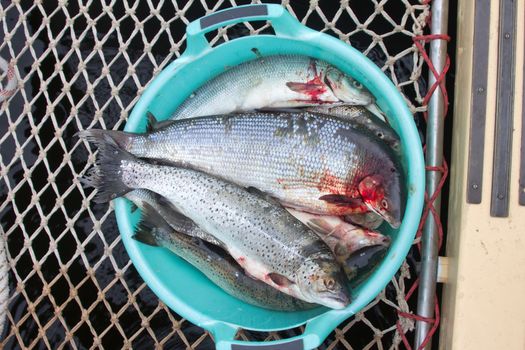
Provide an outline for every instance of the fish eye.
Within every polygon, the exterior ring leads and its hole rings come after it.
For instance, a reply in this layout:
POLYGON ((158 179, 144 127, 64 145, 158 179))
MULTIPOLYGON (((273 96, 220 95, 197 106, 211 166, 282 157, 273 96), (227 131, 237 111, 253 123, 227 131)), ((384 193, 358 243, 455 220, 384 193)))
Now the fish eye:
POLYGON ((388 209, 388 204, 387 200, 383 199, 382 201, 381 199, 381 205, 384 209, 388 209))
POLYGON ((328 278, 323 280, 324 284, 327 289, 333 289, 335 285, 335 280, 332 278, 328 278))
POLYGON ((379 138, 383 138, 384 136, 382 132, 378 132, 377 135, 379 138))
POLYGON ((357 81, 355 79, 353 82, 353 86, 358 89, 364 88, 363 87, 363 85, 357 81))

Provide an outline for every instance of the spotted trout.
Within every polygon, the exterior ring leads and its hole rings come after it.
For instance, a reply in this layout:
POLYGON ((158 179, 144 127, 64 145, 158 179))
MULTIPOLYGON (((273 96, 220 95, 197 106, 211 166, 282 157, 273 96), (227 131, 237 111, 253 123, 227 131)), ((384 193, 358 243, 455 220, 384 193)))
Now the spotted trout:
POLYGON ((264 282, 280 291, 307 302, 320 304, 335 309, 345 308, 349 303, 348 281, 327 245, 309 228, 297 220, 282 207, 276 206, 238 186, 201 172, 186 168, 162 165, 155 165, 139 159, 119 148, 106 134, 98 132, 99 138, 88 132, 81 132, 79 136, 95 142, 99 147, 97 164, 86 182, 99 190, 94 201, 105 202, 123 195, 133 189, 142 188, 163 194, 175 207, 178 211, 220 241, 230 254, 249 275, 264 282))
POLYGON ((227 293, 247 303, 272 310, 291 311, 310 309, 317 306, 292 297, 279 291, 260 281, 252 278, 246 274, 242 268, 227 252, 220 248, 211 246, 195 236, 195 232, 199 230, 198 226, 190 219, 182 217, 170 208, 163 208, 164 215, 155 209, 163 207, 162 197, 147 190, 140 189, 126 193, 126 198, 132 201, 141 211, 141 220, 137 226, 133 238, 148 245, 165 247, 198 269, 213 282, 227 293), (171 224, 164 219, 167 217, 177 217, 177 220, 171 220, 171 224))
POLYGON ((100 139, 111 138, 122 148, 140 158, 156 159, 202 171, 242 186, 257 188, 275 198, 285 206, 321 215, 343 215, 375 211, 396 229, 400 224, 404 209, 404 191, 402 170, 392 150, 372 135, 339 118, 308 112, 293 113, 252 113, 203 117, 173 121, 163 128, 144 134, 135 134, 117 131, 91 129, 82 133, 89 139, 100 139))
POLYGON ((176 110, 170 119, 187 118, 253 110, 265 107, 288 107, 313 105, 324 103, 346 102, 351 104, 366 105, 372 103, 373 97, 360 83, 326 62, 305 56, 297 55, 276 55, 255 59, 231 68, 208 82, 191 94, 176 110))

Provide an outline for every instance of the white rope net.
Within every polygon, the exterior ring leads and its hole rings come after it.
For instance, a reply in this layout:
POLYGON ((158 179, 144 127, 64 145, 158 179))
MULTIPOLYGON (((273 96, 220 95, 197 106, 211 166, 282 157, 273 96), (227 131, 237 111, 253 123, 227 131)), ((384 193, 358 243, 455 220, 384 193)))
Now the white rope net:
MULTIPOLYGON (((112 208, 92 203, 93 193, 83 189, 77 177, 93 164, 94 156, 74 135, 79 130, 90 128, 122 128, 133 106, 152 78, 182 53, 185 47, 185 27, 190 21, 223 8, 244 4, 250 1, 80 0, 37 1, 0 0, 0 55, 10 63, 18 80, 17 91, 0 105, 0 199, 1 232, 6 242, 10 283, 7 317, 0 344, 4 348, 50 349, 133 348, 210 349, 214 346, 209 334, 169 310, 146 286, 130 262, 119 236, 112 208)), ((334 35, 360 49, 380 66, 404 94, 413 112, 425 111, 421 100, 426 88, 421 76, 423 60, 412 40, 414 36, 423 34, 430 7, 415 0, 312 1, 281 2, 294 15, 308 26, 334 35)), ((408 261, 383 292, 361 312, 341 325, 323 344, 322 349, 397 349, 401 343, 400 330, 404 334, 413 328, 412 321, 398 316, 398 312, 412 312, 405 299, 405 286, 412 282, 416 274, 413 261, 408 261)), ((243 34, 258 34, 269 26, 255 23, 220 29, 210 40, 215 43, 243 34)), ((292 331, 264 334, 245 332, 238 334, 241 339, 276 339, 296 334, 292 331)), ((3 72, 0 89, 9 85, 3 72)))

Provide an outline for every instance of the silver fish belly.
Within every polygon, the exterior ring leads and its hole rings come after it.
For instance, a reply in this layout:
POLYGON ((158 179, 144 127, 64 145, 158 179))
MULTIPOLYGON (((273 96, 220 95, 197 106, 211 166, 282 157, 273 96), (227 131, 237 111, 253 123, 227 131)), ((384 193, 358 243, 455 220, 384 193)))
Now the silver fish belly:
POLYGON ((112 131, 102 131, 90 130, 91 133, 104 133, 110 135, 122 147, 138 157, 159 159, 206 172, 245 187, 255 187, 271 195, 287 206, 301 210, 324 215, 342 215, 365 212, 374 210, 396 228, 400 223, 404 208, 404 190, 401 186, 403 174, 392 150, 379 140, 357 129, 350 123, 335 117, 307 112, 295 113, 253 113, 204 117, 175 121, 164 128, 148 134, 130 134, 112 131))
POLYGON ((325 62, 305 56, 295 55, 276 55, 256 59, 231 68, 208 82, 190 95, 176 110, 170 119, 188 118, 252 110, 267 107, 287 107, 311 105, 326 103, 344 102, 362 105, 367 105, 373 101, 372 95, 361 85, 351 78, 325 62))

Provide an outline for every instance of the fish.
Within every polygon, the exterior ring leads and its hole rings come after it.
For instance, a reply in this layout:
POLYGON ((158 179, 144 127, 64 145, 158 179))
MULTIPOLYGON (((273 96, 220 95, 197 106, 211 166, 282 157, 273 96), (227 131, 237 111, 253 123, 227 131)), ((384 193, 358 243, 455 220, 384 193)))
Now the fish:
POLYGON ((255 59, 231 68, 212 79, 196 90, 175 110, 170 119, 188 118, 211 115, 224 114, 241 111, 253 110, 264 107, 286 107, 312 105, 323 103, 345 102, 354 104, 367 105, 373 102, 374 98, 363 85, 326 62, 306 56, 298 55, 274 55, 255 59))
POLYGON ((347 104, 338 104, 336 105, 322 105, 307 107, 306 110, 315 113, 322 113, 334 116, 357 123, 383 141, 394 150, 399 151, 400 147, 400 139, 396 132, 386 123, 377 117, 363 106, 359 106, 347 104))
POLYGON ((282 207, 276 206, 241 187, 193 169, 148 163, 121 149, 108 135, 103 133, 94 138, 92 133, 83 131, 79 133, 79 137, 95 143, 99 150, 96 165, 83 182, 98 190, 93 201, 103 203, 124 195, 133 189, 142 188, 161 193, 171 202, 180 213, 211 234, 225 246, 228 252, 249 275, 266 283, 282 292, 310 303, 316 303, 334 309, 343 309, 350 303, 350 293, 347 279, 329 248, 313 231, 298 221, 282 207))
MULTIPOLYGON (((222 248, 208 244, 193 233, 201 229, 192 220, 181 218, 180 213, 173 211, 171 215, 163 215, 155 209, 162 208, 163 202, 159 202, 160 196, 148 190, 138 189, 128 193, 124 196, 133 202, 141 211, 141 220, 136 226, 133 238, 142 243, 152 246, 158 246, 166 248, 195 267, 219 287, 229 294, 249 304, 268 309, 283 311, 295 311, 311 309, 319 305, 305 302, 283 293, 263 282, 252 278, 246 274, 241 266, 222 248), (178 218, 176 227, 172 226, 165 218, 173 215, 178 218)), ((172 208, 162 209, 168 214, 172 208)))
POLYGON ((376 245, 362 247, 358 250, 353 252, 343 263, 343 268, 350 281, 352 286, 355 286, 359 284, 369 277, 386 255, 387 251, 387 247, 383 245, 380 244, 376 245))
POLYGON ((351 254, 365 247, 380 245, 387 248, 391 241, 389 237, 375 231, 353 225, 344 221, 340 217, 334 216, 322 216, 298 211, 290 208, 286 208, 293 216, 316 232, 331 249, 339 262, 344 264, 351 254))
POLYGON ((368 229, 374 230, 378 228, 383 224, 383 220, 380 216, 373 212, 368 212, 366 213, 361 213, 346 215, 344 217, 344 221, 355 224, 368 229))
POLYGON ((189 219, 183 215, 164 197, 154 192, 142 189, 138 189, 127 193, 125 197, 135 204, 135 209, 141 206, 137 204, 145 203, 149 204, 157 214, 161 216, 173 229, 184 234, 198 238, 215 245, 224 248, 223 244, 212 235, 203 230, 189 219))
POLYGON ((404 174, 396 156, 391 149, 368 133, 359 130, 340 118, 303 111, 296 113, 249 113, 203 117, 173 121, 161 129, 142 134, 135 134, 118 131, 90 129, 82 133, 88 139, 111 138, 123 149, 138 157, 157 160, 202 171, 243 187, 257 188, 275 198, 285 206, 316 214, 337 216, 374 211, 395 228, 399 227, 404 212, 405 200, 404 174))

